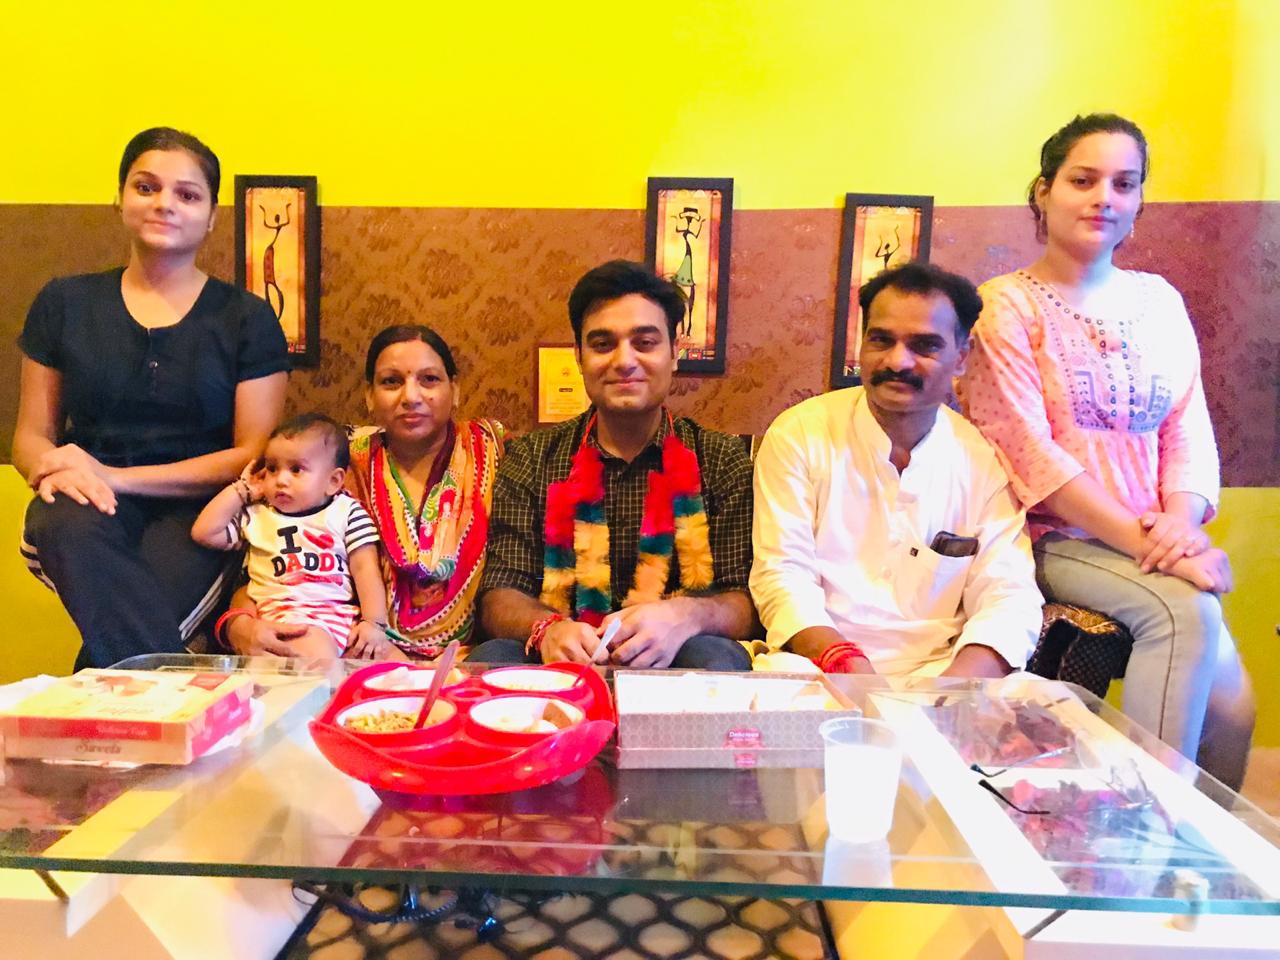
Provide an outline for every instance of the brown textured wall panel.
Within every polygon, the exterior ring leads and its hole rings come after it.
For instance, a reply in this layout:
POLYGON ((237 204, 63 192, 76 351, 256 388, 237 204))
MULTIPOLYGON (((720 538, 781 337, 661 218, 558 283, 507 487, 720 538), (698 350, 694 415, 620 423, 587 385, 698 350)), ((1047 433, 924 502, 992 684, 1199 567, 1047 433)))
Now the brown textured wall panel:
MULTIPOLYGON (((623 210, 568 210, 323 208, 322 360, 319 368, 294 373, 290 409, 319 408, 349 419, 363 418, 362 371, 365 345, 373 331, 391 322, 421 321, 435 326, 453 346, 462 370, 463 412, 496 416, 519 432, 532 422, 532 349, 537 342, 571 339, 564 302, 581 272, 611 257, 642 258, 643 212, 623 210)), ((1201 341, 1207 390, 1222 452, 1224 481, 1232 485, 1280 485, 1280 203, 1149 205, 1122 256, 1125 265, 1161 273, 1183 292, 1201 341)), ((678 378, 672 406, 712 426, 735 432, 761 432, 784 407, 825 388, 830 356, 840 212, 836 210, 745 210, 735 214, 726 375, 678 378)), ((110 267, 126 252, 117 220, 109 206, 0 206, 0 312, 5 373, 0 379, 0 430, 10 436, 16 407, 18 354, 13 342, 32 297, 49 276, 110 267)), ((1008 207, 941 207, 935 211, 932 260, 979 281, 1030 262, 1038 253, 1025 209, 1008 207)), ((231 210, 226 207, 201 264, 222 277, 233 275, 231 210)))

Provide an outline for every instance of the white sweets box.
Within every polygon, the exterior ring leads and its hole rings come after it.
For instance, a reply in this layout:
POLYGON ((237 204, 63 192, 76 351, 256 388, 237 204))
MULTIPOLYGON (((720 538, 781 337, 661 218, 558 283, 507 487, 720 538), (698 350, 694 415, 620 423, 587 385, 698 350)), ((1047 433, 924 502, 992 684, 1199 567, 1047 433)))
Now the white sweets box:
POLYGON ((221 739, 249 721, 253 679, 246 675, 187 671, 157 672, 116 670, 84 670, 56 682, 0 713, 0 735, 5 755, 12 758, 103 760, 142 763, 185 764, 200 756, 221 739))
POLYGON ((619 671, 614 674, 614 693, 618 711, 618 767, 623 768, 703 768, 822 767, 823 743, 817 728, 825 721, 836 717, 861 715, 859 709, 821 675, 691 672, 682 674, 671 670, 619 671))

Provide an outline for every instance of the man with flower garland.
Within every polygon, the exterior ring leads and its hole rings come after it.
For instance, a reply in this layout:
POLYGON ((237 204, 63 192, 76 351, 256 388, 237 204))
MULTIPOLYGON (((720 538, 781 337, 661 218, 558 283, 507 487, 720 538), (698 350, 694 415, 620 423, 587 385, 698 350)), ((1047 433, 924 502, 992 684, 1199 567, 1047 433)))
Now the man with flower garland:
POLYGON ((997 456, 974 426, 946 407, 953 378, 963 372, 972 328, 983 306, 970 281, 925 263, 910 263, 877 275, 858 292, 864 327, 859 356, 863 385, 811 398, 780 414, 766 433, 755 463, 754 565, 750 585, 772 648, 786 647, 831 672, 997 677, 1024 666, 1038 637, 1042 606, 1023 514, 997 456))
POLYGON ((483 662, 588 662, 608 636, 610 662, 634 668, 750 669, 750 658, 741 644, 758 624, 747 587, 751 561, 752 466, 740 440, 671 415, 665 405, 676 366, 675 333, 686 307, 681 290, 640 264, 617 259, 587 272, 570 293, 569 312, 590 409, 575 419, 510 442, 495 481, 487 560, 479 601, 480 624, 491 639, 475 648, 470 658, 483 662))

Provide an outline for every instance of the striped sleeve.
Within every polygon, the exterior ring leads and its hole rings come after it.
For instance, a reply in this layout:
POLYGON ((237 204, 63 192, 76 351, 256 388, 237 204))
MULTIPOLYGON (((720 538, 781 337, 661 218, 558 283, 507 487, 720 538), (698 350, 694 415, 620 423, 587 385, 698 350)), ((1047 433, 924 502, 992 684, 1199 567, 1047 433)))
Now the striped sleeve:
POLYGON ((350 503, 347 520, 345 542, 348 557, 358 548, 367 545, 377 545, 379 538, 378 532, 371 518, 364 508, 355 499, 350 499, 350 503))
POLYGON ((246 507, 242 507, 235 517, 228 522, 224 529, 227 544, 225 549, 230 550, 243 546, 247 539, 247 530, 256 512, 261 509, 261 504, 253 504, 246 507))

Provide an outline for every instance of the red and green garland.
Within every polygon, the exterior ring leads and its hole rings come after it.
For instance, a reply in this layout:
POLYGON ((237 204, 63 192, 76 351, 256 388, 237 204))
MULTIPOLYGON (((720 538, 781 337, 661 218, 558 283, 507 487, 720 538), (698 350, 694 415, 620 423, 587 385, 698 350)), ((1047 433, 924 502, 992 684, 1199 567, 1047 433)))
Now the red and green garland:
MULTIPOLYGON (((544 535, 544 569, 541 602, 566 615, 596 626, 614 608, 609 557, 609 531, 605 514, 604 464, 598 450, 587 442, 596 419, 591 417, 567 478, 548 486, 544 535)), ((632 587, 620 605, 629 606, 659 600, 665 593, 673 551, 678 558, 681 593, 708 589, 713 582, 713 563, 697 456, 677 438, 668 412, 669 431, 662 444, 662 471, 650 471, 639 535, 638 559, 632 587)))

